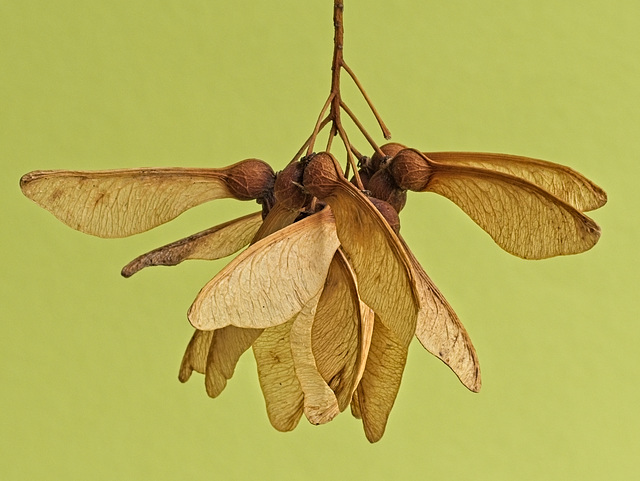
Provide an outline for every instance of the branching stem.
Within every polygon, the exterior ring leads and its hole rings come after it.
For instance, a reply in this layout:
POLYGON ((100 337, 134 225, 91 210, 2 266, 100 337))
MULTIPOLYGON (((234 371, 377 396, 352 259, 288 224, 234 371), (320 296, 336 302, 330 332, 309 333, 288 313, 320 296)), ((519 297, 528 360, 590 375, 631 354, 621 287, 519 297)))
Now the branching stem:
POLYGON ((345 176, 349 176, 349 170, 353 169, 356 184, 360 189, 364 190, 358 171, 358 165, 354 156, 360 161, 363 155, 351 144, 342 123, 341 112, 346 112, 374 150, 383 156, 382 151, 373 138, 366 130, 355 114, 343 102, 340 89, 340 75, 343 68, 354 82, 366 101, 378 123, 386 140, 392 136, 354 72, 345 62, 343 56, 343 50, 344 28, 343 24, 344 0, 334 0, 333 20, 334 26, 334 46, 331 70, 332 70, 330 93, 318 116, 311 135, 291 162, 298 159, 306 149, 308 156, 313 152, 316 139, 321 130, 330 122, 331 127, 327 144, 327 153, 331 148, 333 139, 337 134, 344 144, 347 154, 347 164, 345 168, 345 176))
POLYGON ((391 133, 385 124, 381 117, 370 98, 364 89, 361 83, 355 74, 347 64, 343 60, 342 66, 352 79, 360 91, 373 113, 382 131, 384 138, 387 140, 391 139, 391 133))

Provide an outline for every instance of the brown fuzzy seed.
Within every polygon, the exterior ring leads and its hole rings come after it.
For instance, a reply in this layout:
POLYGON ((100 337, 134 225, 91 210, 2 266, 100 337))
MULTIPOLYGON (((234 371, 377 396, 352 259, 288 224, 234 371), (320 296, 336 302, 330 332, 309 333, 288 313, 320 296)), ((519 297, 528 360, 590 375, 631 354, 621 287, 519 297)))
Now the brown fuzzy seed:
POLYGON ((402 210, 406 203, 407 196, 406 191, 398 187, 393 177, 387 168, 385 168, 376 172, 371 178, 368 184, 368 189, 374 198, 379 199, 388 203, 398 212, 402 210))
MULTIPOLYGON (((380 150, 384 153, 386 157, 392 157, 402 150, 407 147, 398 143, 388 143, 380 147, 380 150)), ((380 169, 381 165, 385 158, 376 151, 372 156, 369 163, 370 169, 374 173, 380 169)))
POLYGON ((397 212, 390 204, 386 202, 376 198, 370 197, 369 199, 379 212, 380 212, 394 232, 399 233, 400 227, 400 220, 397 212))
POLYGON ((396 154, 389 165, 388 169, 399 187, 406 190, 421 191, 425 189, 430 179, 433 170, 428 161, 421 153, 413 149, 404 149, 396 154))
POLYGON ((306 193, 302 186, 303 181, 304 165, 300 162, 294 162, 286 167, 285 169, 277 174, 274 187, 275 199, 288 209, 297 210, 301 209, 306 205, 310 203, 312 196, 306 193))
POLYGON ((332 155, 326 152, 321 152, 311 156, 305 168, 303 179, 303 184, 307 191, 317 198, 322 199, 330 195, 335 187, 336 183, 343 174, 339 165, 332 155))
POLYGON ((241 200, 262 199, 267 192, 273 188, 275 178, 275 174, 271 167, 265 162, 258 159, 246 159, 228 168, 225 177, 227 186, 236 199, 241 200))

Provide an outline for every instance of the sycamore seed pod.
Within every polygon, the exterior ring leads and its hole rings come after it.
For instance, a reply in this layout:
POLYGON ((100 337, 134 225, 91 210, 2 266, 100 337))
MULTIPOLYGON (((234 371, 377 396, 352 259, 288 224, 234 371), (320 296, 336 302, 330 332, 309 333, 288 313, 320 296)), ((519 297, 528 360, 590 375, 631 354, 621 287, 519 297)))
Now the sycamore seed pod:
POLYGON ((373 175, 368 183, 368 189, 373 197, 381 200, 391 205, 396 212, 400 212, 405 206, 407 197, 406 190, 399 188, 390 172, 388 168, 384 168, 379 170, 373 175))
POLYGON ((398 152, 393 158, 389 165, 388 169, 393 178, 398 186, 402 189, 417 191, 423 191, 426 187, 432 175, 432 169, 427 160, 421 153, 412 149, 405 149, 398 152))
POLYGON ((376 150, 372 156, 369 163, 369 167, 372 173, 377 172, 381 167, 381 165, 385 159, 385 157, 392 157, 402 150, 408 148, 400 143, 388 143, 380 147, 380 150, 386 155, 384 156, 380 155, 376 150))
POLYGON ((321 152, 311 156, 305 168, 303 179, 303 185, 311 194, 320 199, 322 199, 330 195, 334 189, 338 179, 343 177, 342 171, 339 165, 335 159, 330 153, 325 152, 321 152))
POLYGON ((225 174, 227 187, 235 198, 239 200, 243 200, 262 199, 273 187, 275 178, 275 174, 272 168, 266 162, 256 159, 248 159, 231 166, 225 174))
POLYGON ((368 198, 371 202, 385 219, 394 232, 398 235, 400 228, 400 221, 397 210, 389 203, 383 200, 373 197, 368 198))
POLYGON ((292 210, 297 210, 301 209, 311 201, 311 196, 305 192, 302 186, 304 169, 304 165, 300 162, 295 162, 290 164, 282 171, 277 174, 274 186, 275 199, 286 208, 292 210))
MULTIPOLYGON (((368 190, 368 185, 372 175, 370 172, 371 172, 367 167, 363 167, 358 170, 358 172, 362 185, 365 190, 368 190)), ((352 176, 350 180, 350 182, 354 185, 358 186, 357 185, 356 177, 352 176)))

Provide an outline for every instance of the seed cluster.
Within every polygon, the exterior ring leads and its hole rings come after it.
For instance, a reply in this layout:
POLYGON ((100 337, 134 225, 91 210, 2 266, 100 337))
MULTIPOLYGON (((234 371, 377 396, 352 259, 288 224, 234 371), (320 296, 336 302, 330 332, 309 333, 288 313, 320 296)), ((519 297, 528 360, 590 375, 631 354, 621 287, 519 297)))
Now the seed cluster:
POLYGON ((469 391, 480 391, 481 381, 478 359, 469 334, 401 236, 399 215, 407 201, 407 191, 430 192, 446 197, 460 207, 507 252, 528 260, 585 252, 597 243, 601 229, 584 213, 606 204, 606 193, 582 175, 561 165, 527 157, 469 152, 425 152, 396 143, 378 146, 340 97, 340 72, 346 71, 363 94, 387 139, 391 136, 358 80, 343 59, 342 28, 343 0, 334 0, 334 50, 331 91, 308 140, 285 168, 277 174, 264 160, 248 159, 223 168, 150 168, 97 171, 38 171, 25 174, 19 183, 24 194, 70 227, 100 237, 122 237, 138 234, 169 221, 188 209, 215 199, 257 200, 262 210, 221 224, 140 255, 121 270, 126 278, 149 266, 174 266, 191 259, 218 259, 241 252, 202 288, 186 315, 195 329, 180 366, 179 381, 186 382, 194 371, 204 374, 207 395, 215 398, 222 393, 240 357, 249 349, 253 351, 269 420, 280 432, 294 429, 303 415, 313 424, 325 424, 349 406, 354 417, 361 419, 367 439, 374 443, 382 437, 401 382, 410 344, 414 337, 432 354, 446 364, 469 391), (374 150, 371 157, 362 156, 350 141, 340 119, 343 112, 351 118, 374 150), (346 166, 344 170, 331 152, 333 137, 339 137, 346 150, 346 166), (331 125, 326 150, 313 152, 319 132, 331 125))

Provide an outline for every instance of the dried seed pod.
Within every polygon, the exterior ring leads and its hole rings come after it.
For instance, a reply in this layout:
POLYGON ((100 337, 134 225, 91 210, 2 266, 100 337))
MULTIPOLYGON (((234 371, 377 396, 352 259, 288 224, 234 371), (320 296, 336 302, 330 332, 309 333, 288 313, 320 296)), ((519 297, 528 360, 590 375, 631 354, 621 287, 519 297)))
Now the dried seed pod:
POLYGON ((386 156, 381 156, 377 151, 373 154, 370 160, 369 165, 370 170, 374 173, 380 169, 382 163, 386 157, 393 157, 400 151, 408 147, 398 143, 389 143, 380 147, 380 149, 386 156))
POLYGON ((273 189, 275 178, 275 174, 272 168, 265 162, 258 159, 246 159, 230 167, 225 176, 227 186, 236 199, 241 200, 262 199, 269 191, 273 189))
POLYGON ((433 170, 429 163, 427 158, 419 152, 413 149, 404 149, 396 154, 389 165, 388 169, 396 183, 402 189, 417 191, 421 191, 425 189, 432 175, 433 170))
MULTIPOLYGON (((367 167, 363 167, 358 170, 358 173, 364 189, 368 191, 368 187, 369 181, 371 177, 371 172, 367 167)), ((354 176, 349 180, 352 184, 357 186, 357 184, 355 176, 354 176)))
POLYGON ((285 207, 292 210, 297 210, 301 209, 306 205, 310 203, 312 196, 306 193, 302 186, 304 169, 304 165, 300 162, 294 162, 289 165, 282 171, 277 174, 274 186, 275 199, 285 207))
POLYGON ((397 212, 395 208, 389 203, 374 197, 370 197, 369 199, 371 202, 382 215, 393 230, 396 234, 399 233, 400 227, 400 220, 397 212))
POLYGON ((333 156, 327 152, 320 152, 309 157, 304 171, 303 182, 304 187, 314 196, 322 199, 330 195, 335 187, 336 182, 344 175, 339 165, 333 156))
POLYGON ((384 168, 377 171, 371 178, 368 184, 368 189, 373 197, 389 203, 394 208, 396 212, 400 212, 406 203, 407 195, 406 190, 401 189, 396 183, 388 168, 384 168))

